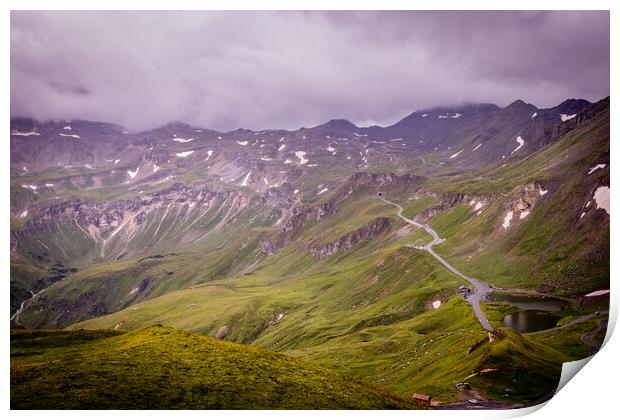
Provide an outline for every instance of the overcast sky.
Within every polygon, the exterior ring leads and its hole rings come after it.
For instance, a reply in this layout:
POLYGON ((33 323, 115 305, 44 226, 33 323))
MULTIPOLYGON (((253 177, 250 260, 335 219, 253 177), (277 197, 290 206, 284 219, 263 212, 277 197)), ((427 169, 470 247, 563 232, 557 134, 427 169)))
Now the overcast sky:
POLYGON ((417 109, 468 102, 491 102, 503 107, 518 98, 542 107, 553 106, 567 98, 601 99, 609 94, 609 14, 605 12, 11 12, 11 115, 42 119, 86 119, 116 122, 132 130, 152 128, 176 120, 218 130, 281 128, 291 129, 319 124, 333 118, 346 118, 357 124, 390 124, 417 109))

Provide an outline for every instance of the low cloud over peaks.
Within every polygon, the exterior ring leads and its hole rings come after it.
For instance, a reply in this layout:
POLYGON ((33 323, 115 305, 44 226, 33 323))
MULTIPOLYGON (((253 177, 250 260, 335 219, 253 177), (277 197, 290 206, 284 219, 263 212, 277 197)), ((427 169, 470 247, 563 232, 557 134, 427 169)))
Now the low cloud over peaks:
POLYGON ((345 118, 357 123, 390 123, 416 109, 463 102, 491 102, 503 106, 518 98, 542 106, 552 106, 567 98, 580 97, 594 101, 609 94, 609 12, 194 12, 49 12, 15 11, 11 13, 11 116, 27 116, 39 119, 91 119, 118 123, 134 130, 152 128, 175 120, 224 131, 239 128, 294 128, 319 124, 333 118, 345 118))

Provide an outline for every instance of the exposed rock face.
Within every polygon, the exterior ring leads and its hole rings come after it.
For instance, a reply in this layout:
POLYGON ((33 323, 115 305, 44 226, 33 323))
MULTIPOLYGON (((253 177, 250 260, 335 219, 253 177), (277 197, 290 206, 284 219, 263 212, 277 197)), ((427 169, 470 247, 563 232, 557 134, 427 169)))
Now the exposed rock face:
POLYGON ((516 193, 515 197, 506 205, 507 210, 518 213, 530 211, 541 197, 547 194, 547 190, 539 183, 531 183, 526 185, 516 193))
POLYGON ((220 339, 224 339, 229 333, 230 329, 228 325, 222 325, 218 330, 215 335, 216 338, 220 339))
POLYGON ((354 231, 348 233, 342 236, 337 240, 332 243, 311 245, 306 248, 308 252, 318 259, 323 259, 341 250, 345 251, 350 249, 359 242, 370 241, 378 237, 389 230, 391 224, 389 218, 385 217, 380 217, 371 221, 362 227, 354 231))
POLYGON ((283 192, 279 189, 274 187, 269 187, 266 191, 264 195, 265 199, 266 199, 267 203, 276 208, 283 209, 288 209, 291 205, 292 201, 291 197, 283 192))
POLYGON ((138 197, 128 200, 120 200, 105 204, 77 199, 59 202, 55 202, 43 207, 29 209, 36 216, 27 221, 24 228, 11 232, 17 238, 27 236, 32 230, 43 228, 52 221, 59 220, 65 223, 72 223, 77 222, 81 227, 86 228, 93 226, 97 228, 114 227, 119 225, 126 213, 131 213, 136 224, 142 224, 146 217, 145 210, 163 204, 177 203, 181 205, 187 203, 193 203, 200 206, 207 206, 213 199, 225 199, 233 195, 239 195, 234 191, 210 191, 205 187, 193 188, 178 183, 168 188, 142 197, 138 197))
POLYGON ((334 200, 328 202, 309 207, 305 207, 301 205, 297 205, 290 209, 285 217, 285 221, 276 232, 272 235, 261 239, 260 244, 261 251, 269 255, 271 255, 286 245, 300 229, 303 225, 314 224, 320 221, 327 216, 335 213, 336 208, 334 200))
POLYGON ((422 222, 426 222, 433 217, 447 209, 461 205, 470 205, 479 203, 485 207, 492 201, 494 197, 493 195, 481 196, 459 193, 438 193, 428 192, 427 194, 439 201, 435 205, 423 211, 416 216, 416 219, 422 222))
POLYGON ((261 251, 269 255, 273 254, 290 242, 296 233, 312 224, 315 224, 337 211, 337 204, 341 202, 356 191, 363 191, 371 194, 375 194, 388 188, 399 186, 409 186, 423 178, 410 174, 399 176, 392 173, 375 174, 364 172, 356 172, 337 191, 338 195, 327 202, 308 207, 298 204, 285 211, 282 222, 274 234, 262 238, 260 242, 261 251))
POLYGON ((343 199, 358 190, 365 189, 369 190, 368 192, 375 194, 385 189, 389 186, 405 185, 410 186, 415 183, 420 181, 424 178, 411 174, 407 174, 400 176, 390 173, 384 173, 376 174, 365 172, 357 172, 351 176, 347 182, 343 186, 339 188, 339 198, 343 199))
MULTIPOLYGON (((189 186, 176 184, 166 189, 131 199, 102 203, 77 199, 73 199, 30 208, 29 219, 22 227, 11 232, 11 248, 13 257, 24 256, 36 259, 41 252, 48 253, 51 261, 70 262, 80 258, 87 262, 97 259, 120 259, 159 242, 165 247, 161 237, 183 224, 190 227, 193 223, 185 221, 191 217, 194 221, 193 226, 199 227, 199 219, 213 209, 215 219, 228 221, 249 205, 265 203, 265 198, 260 196, 246 197, 241 192, 232 190, 212 191, 204 186, 189 186), (75 234, 80 243, 75 241, 59 242, 59 238, 65 237, 59 233, 64 227, 75 234), (131 241, 154 225, 148 238, 135 243, 128 249, 131 241), (32 243, 37 243, 39 251, 33 252, 32 243), (168 225, 168 229, 159 229, 163 223, 168 225)), ((188 235, 186 240, 191 241, 203 237, 186 229, 181 231, 181 235, 188 235)), ((176 240, 184 240, 182 236, 176 240)))
POLYGON ((583 103, 582 101, 573 101, 569 100, 557 107, 558 108, 562 107, 562 111, 569 114, 577 114, 575 117, 560 124, 557 124, 546 127, 543 133, 537 141, 537 145, 539 148, 544 146, 557 140, 570 131, 584 124, 596 116, 609 106, 610 100, 608 96, 607 98, 592 104, 583 103), (565 109, 562 105, 569 106, 565 109))

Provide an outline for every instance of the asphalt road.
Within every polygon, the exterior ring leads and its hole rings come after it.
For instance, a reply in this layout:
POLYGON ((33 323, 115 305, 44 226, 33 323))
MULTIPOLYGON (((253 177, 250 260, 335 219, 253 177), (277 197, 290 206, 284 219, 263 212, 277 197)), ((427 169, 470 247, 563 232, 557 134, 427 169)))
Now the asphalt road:
POLYGON ((423 245, 408 245, 410 247, 421 250, 425 250, 449 270, 456 275, 467 281, 474 288, 474 292, 465 298, 472 307, 479 321, 484 328, 489 331, 495 331, 482 311, 480 304, 484 297, 493 291, 498 289, 491 285, 465 275, 459 271, 433 250, 432 246, 443 242, 438 233, 433 228, 426 224, 409 219, 402 215, 403 208, 399 205, 383 198, 379 197, 380 200, 397 208, 397 216, 406 222, 410 224, 423 229, 433 237, 432 241, 423 245))

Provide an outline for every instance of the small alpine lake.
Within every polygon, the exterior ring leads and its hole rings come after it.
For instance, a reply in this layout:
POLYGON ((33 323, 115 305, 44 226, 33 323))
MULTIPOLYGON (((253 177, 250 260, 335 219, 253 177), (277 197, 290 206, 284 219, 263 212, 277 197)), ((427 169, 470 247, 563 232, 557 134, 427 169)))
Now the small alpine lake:
POLYGON ((530 295, 499 293, 493 293, 486 297, 488 302, 501 302, 523 310, 505 316, 502 320, 503 325, 507 327, 512 328, 522 333, 541 331, 555 327, 561 317, 554 314, 554 313, 562 310, 570 304, 562 300, 550 297, 534 296, 530 295))

